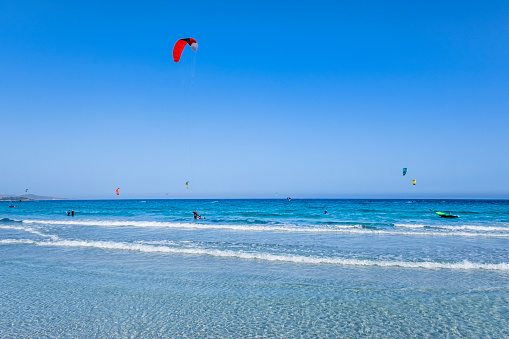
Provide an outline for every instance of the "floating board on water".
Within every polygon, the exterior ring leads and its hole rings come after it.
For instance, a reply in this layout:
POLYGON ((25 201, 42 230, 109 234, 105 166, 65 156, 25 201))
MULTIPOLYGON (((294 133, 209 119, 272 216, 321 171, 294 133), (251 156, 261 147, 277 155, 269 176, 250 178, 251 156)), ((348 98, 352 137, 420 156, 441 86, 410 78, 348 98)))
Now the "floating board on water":
POLYGON ((447 218, 458 218, 459 216, 441 212, 435 211, 433 212, 437 213, 440 217, 447 218))
POLYGON ((460 216, 454 215, 440 215, 440 217, 447 218, 457 218, 460 216))

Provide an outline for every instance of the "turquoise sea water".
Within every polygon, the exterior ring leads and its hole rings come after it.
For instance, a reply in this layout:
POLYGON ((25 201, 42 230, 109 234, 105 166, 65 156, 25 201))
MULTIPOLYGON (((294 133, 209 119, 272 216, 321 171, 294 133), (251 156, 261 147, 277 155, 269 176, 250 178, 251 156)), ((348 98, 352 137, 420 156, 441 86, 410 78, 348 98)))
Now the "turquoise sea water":
POLYGON ((359 337, 509 337, 509 201, 466 200, 145 200, 0 202, 0 338, 38 337, 359 337), (442 219, 429 209, 458 214, 459 219, 442 219), (194 220, 192 210, 196 210, 205 218, 194 220), (74 218, 63 212, 71 209, 76 211, 74 218))

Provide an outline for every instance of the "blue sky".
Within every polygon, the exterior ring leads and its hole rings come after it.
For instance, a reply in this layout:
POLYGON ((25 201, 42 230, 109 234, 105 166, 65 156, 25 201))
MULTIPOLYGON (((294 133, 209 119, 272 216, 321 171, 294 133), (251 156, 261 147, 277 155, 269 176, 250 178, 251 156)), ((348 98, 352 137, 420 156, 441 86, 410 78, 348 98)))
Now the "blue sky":
POLYGON ((113 191, 120 186, 121 198, 267 198, 291 196, 297 198, 509 198, 509 130, 509 5, 508 1, 400 2, 383 3, 375 1, 347 2, 199 2, 62 2, 0 1, 0 123, 3 141, 0 151, 0 193, 22 194, 27 187, 34 194, 73 198, 116 198, 113 191), (172 47, 178 38, 194 37, 200 45, 196 54, 187 47, 179 64, 172 61, 172 47), (402 177, 402 167, 408 167, 408 176, 402 177))

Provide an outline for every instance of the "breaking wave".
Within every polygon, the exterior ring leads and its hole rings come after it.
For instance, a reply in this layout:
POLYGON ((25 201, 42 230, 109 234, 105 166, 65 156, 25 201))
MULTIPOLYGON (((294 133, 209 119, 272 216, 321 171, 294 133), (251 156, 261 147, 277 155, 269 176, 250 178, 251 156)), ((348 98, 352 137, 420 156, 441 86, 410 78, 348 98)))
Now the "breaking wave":
POLYGON ((0 229, 6 229, 23 231, 37 235, 43 237, 52 238, 50 239, 56 240, 59 238, 58 237, 54 235, 51 235, 45 234, 39 231, 29 227, 11 226, 6 226, 2 225, 1 224, 0 229))
POLYGON ((509 226, 504 227, 492 226, 487 226, 465 225, 457 225, 452 226, 448 225, 435 225, 413 224, 393 224, 397 227, 414 228, 434 228, 438 229, 457 230, 483 231, 486 232, 495 231, 504 231, 509 232, 509 226))
POLYGON ((54 241, 39 241, 24 239, 5 239, 0 241, 0 244, 33 244, 39 246, 68 247, 89 248, 112 250, 134 251, 148 253, 162 253, 192 255, 206 255, 225 258, 234 258, 250 260, 276 261, 303 264, 325 264, 347 266, 364 266, 387 267, 396 267, 418 269, 445 269, 468 270, 474 269, 508 271, 509 269, 509 263, 476 263, 465 260, 460 262, 413 261, 370 260, 366 259, 355 259, 335 257, 327 257, 281 254, 274 254, 242 251, 195 248, 180 248, 165 246, 157 246, 145 244, 105 241, 60 240, 54 241))
POLYGON ((88 226, 111 227, 142 227, 165 228, 187 229, 204 230, 223 230, 257 232, 269 231, 278 232, 307 233, 320 233, 325 232, 356 235, 423 236, 490 237, 505 238, 509 237, 509 231, 509 227, 476 226, 472 225, 452 226, 442 226, 438 225, 434 226, 418 224, 394 224, 395 228, 391 229, 376 229, 359 224, 355 225, 330 225, 330 227, 318 226, 300 226, 292 224, 284 224, 276 226, 250 224, 246 225, 215 224, 203 223, 187 223, 171 222, 149 221, 133 221, 93 220, 24 220, 21 222, 30 224, 51 225, 88 226), (420 230, 402 231, 397 228, 421 229, 420 230), (491 231, 499 233, 487 233, 491 231), (500 233, 507 230, 508 232, 500 233))
POLYGON ((362 228, 362 225, 334 225, 329 228, 312 226, 306 227, 291 225, 272 226, 258 225, 239 225, 217 224, 193 223, 166 222, 150 221, 121 221, 97 220, 99 221, 89 220, 78 221, 72 220, 23 220, 23 223, 33 223, 45 225, 60 225, 83 226, 95 226, 118 227, 143 227, 166 228, 193 229, 202 229, 207 230, 216 229, 220 230, 249 231, 267 231, 290 232, 337 232, 341 230, 348 229, 362 228))
POLYGON ((13 222, 23 222, 20 220, 13 219, 7 218, 0 218, 0 222, 12 223, 13 222))

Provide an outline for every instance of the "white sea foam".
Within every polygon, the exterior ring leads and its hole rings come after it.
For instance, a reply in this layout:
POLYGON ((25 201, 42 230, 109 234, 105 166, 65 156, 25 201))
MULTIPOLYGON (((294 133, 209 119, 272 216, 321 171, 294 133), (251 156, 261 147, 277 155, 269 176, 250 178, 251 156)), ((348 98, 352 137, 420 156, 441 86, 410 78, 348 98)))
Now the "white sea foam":
POLYGON ((23 220, 23 223, 33 223, 51 225, 91 226, 120 227, 143 227, 166 228, 193 229, 203 229, 209 230, 213 229, 224 230, 224 229, 238 231, 266 231, 289 232, 337 232, 346 229, 354 229, 362 228, 362 225, 335 225, 330 228, 318 227, 298 227, 294 225, 269 226, 257 225, 238 225, 216 224, 192 223, 165 222, 151 221, 125 221, 103 220, 84 220, 80 221, 70 220, 23 220))
POLYGON ((397 223, 393 225, 397 227, 414 228, 426 228, 424 227, 440 229, 457 230, 485 231, 486 232, 495 231, 504 232, 509 232, 509 226, 504 227, 490 226, 465 225, 435 225, 413 224, 401 224, 397 223))
MULTIPOLYGON (((54 225, 89 226, 112 227, 143 227, 166 228, 188 229, 209 230, 255 231, 253 232, 267 231, 282 232, 305 233, 316 233, 327 232, 344 234, 365 235, 394 235, 417 236, 441 236, 484 237, 509 237, 509 232, 505 233, 487 233, 463 232, 457 230, 471 230, 469 229, 457 229, 450 225, 450 232, 437 231, 432 228, 421 231, 411 231, 372 229, 365 229, 360 225, 334 225, 329 228, 321 227, 305 227, 293 225, 270 226, 260 225, 238 225, 216 224, 194 223, 163 222, 153 221, 125 221, 103 220, 23 220, 23 223, 32 223, 54 225)), ((415 228, 425 229, 425 225, 415 224, 394 224, 398 227, 415 228)), ((467 226, 473 228, 474 226, 467 226)))
POLYGON ((428 225, 418 224, 395 224, 393 225, 397 227, 414 228, 422 228, 429 227, 428 225))
POLYGON ((29 227, 13 226, 8 226, 0 225, 0 229, 10 229, 23 231, 27 232, 43 237, 52 238, 50 239, 56 240, 59 238, 58 237, 54 235, 50 235, 42 233, 34 229, 29 227))
POLYGON ((38 241, 19 239, 7 239, 5 240, 0 240, 0 244, 35 244, 39 246, 74 247, 91 248, 111 250, 115 250, 134 251, 148 253, 163 253, 197 255, 207 255, 216 257, 271 261, 276 261, 307 264, 326 264, 348 266, 368 266, 413 268, 432 269, 451 269, 468 270, 473 269, 496 270, 501 270, 505 271, 509 270, 509 263, 499 263, 495 264, 485 263, 477 263, 466 261, 448 263, 427 261, 402 261, 380 260, 367 260, 332 257, 325 257, 298 255, 278 254, 213 249, 195 248, 181 248, 133 243, 102 241, 63 240, 53 241, 38 241))
POLYGON ((370 230, 363 229, 359 230, 339 230, 335 232, 354 234, 362 234, 385 235, 400 235, 423 236, 438 236, 459 237, 457 236, 466 237, 500 237, 504 238, 509 237, 509 233, 502 234, 498 233, 484 233, 462 232, 437 232, 432 230, 426 231, 414 231, 410 232, 404 231, 375 230, 370 230))
POLYGON ((454 230, 453 232, 444 232, 442 231, 438 232, 431 229, 427 229, 423 231, 408 231, 392 230, 370 229, 357 228, 353 229, 328 229, 324 230, 316 229, 311 229, 307 231, 312 232, 331 232, 344 234, 363 235, 382 235, 397 236, 401 235, 410 236, 428 236, 467 237, 491 237, 504 238, 509 237, 509 233, 486 233, 464 232, 459 232, 454 230))
POLYGON ((0 239, 0 244, 35 244, 36 242, 35 240, 23 239, 2 239, 1 241, 0 239))
POLYGON ((463 225, 460 225, 458 226, 439 226, 440 228, 452 230, 456 230, 458 229, 465 230, 480 231, 484 231, 488 232, 493 231, 497 232, 498 231, 504 232, 509 232, 509 227, 505 227, 485 226, 463 225))

